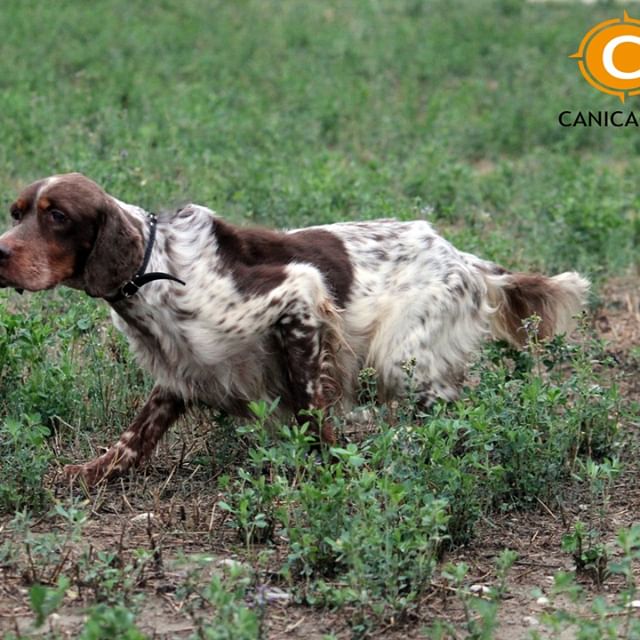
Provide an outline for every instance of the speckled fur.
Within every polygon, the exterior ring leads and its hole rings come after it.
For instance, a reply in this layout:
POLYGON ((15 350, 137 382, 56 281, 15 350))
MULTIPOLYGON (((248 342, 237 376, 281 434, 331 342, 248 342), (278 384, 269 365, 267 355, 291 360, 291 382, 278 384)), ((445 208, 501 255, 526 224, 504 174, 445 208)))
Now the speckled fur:
MULTIPOLYGON (((355 399, 358 371, 364 366, 376 369, 381 401, 399 397, 407 392, 406 362, 413 361, 412 392, 425 407, 437 398, 456 399, 467 367, 482 340, 491 335, 523 344, 522 319, 537 313, 543 338, 568 329, 586 294, 589 283, 574 272, 553 277, 512 273, 477 257, 457 250, 424 221, 401 222, 393 220, 334 224, 281 234, 264 230, 245 230, 229 225, 204 206, 189 205, 174 214, 159 218, 155 243, 147 271, 169 273, 186 282, 186 286, 164 279, 143 286, 135 296, 111 304, 114 324, 127 336, 134 355, 156 380, 154 393, 120 441, 99 459, 67 470, 92 482, 140 462, 189 403, 201 402, 233 414, 246 414, 248 401, 281 397, 281 407, 300 417, 306 410, 337 405, 346 410, 355 399)), ((0 237, 0 284, 36 290, 56 285, 55 273, 68 273, 51 262, 44 278, 29 251, 47 231, 34 215, 35 208, 73 204, 74 225, 65 236, 53 235, 56 246, 91 233, 94 248, 62 282, 108 300, 118 291, 104 291, 106 282, 115 287, 117 273, 136 273, 149 233, 147 214, 139 207, 120 202, 77 173, 43 180, 27 188, 11 209, 27 221, 0 237), (20 281, 13 259, 24 265, 34 284, 20 281), (94 225, 83 232, 79 222, 94 225)), ((329 424, 314 425, 324 441, 335 441, 329 424)))
MULTIPOLYGON (((186 289, 167 281, 142 289, 136 297, 115 306, 113 321, 128 337, 136 355, 160 384, 191 400, 198 400, 232 411, 250 399, 288 395, 289 390, 274 352, 273 327, 301 317, 309 331, 332 333, 332 354, 325 366, 328 376, 339 384, 337 394, 346 406, 354 399, 356 375, 363 366, 373 367, 378 373, 382 399, 398 397, 406 391, 407 376, 403 365, 415 358, 413 381, 419 398, 428 404, 438 397, 450 400, 457 397, 466 367, 481 341, 491 333, 503 269, 457 250, 424 221, 400 222, 393 220, 336 224, 319 227, 342 239, 355 273, 346 308, 338 309, 318 270, 307 263, 291 263, 282 284, 261 295, 239 296, 232 275, 219 268, 216 242, 209 232, 213 211, 191 204, 171 218, 160 222, 150 270, 164 270, 187 281, 186 289)), ((578 311, 586 285, 576 274, 564 274, 570 296, 562 327, 571 315, 578 311)), ((136 208, 126 207, 132 215, 144 215, 136 208)))
MULTIPOLYGON (((318 270, 309 264, 293 263, 286 266, 286 278, 283 283, 263 294, 242 295, 238 291, 232 274, 221 267, 212 226, 212 211, 190 204, 171 218, 159 221, 156 242, 148 271, 168 271, 186 281, 186 287, 169 282, 158 282, 144 288, 134 297, 114 304, 112 314, 115 325, 126 335, 137 358, 153 375, 157 383, 189 401, 200 401, 233 413, 242 413, 247 402, 261 398, 289 397, 291 390, 276 353, 279 341, 289 334, 291 339, 308 338, 313 344, 307 358, 318 356, 320 350, 342 351, 341 361, 329 367, 336 375, 350 358, 342 327, 342 318, 318 270)), ((133 216, 144 215, 137 208, 124 207, 133 216)))

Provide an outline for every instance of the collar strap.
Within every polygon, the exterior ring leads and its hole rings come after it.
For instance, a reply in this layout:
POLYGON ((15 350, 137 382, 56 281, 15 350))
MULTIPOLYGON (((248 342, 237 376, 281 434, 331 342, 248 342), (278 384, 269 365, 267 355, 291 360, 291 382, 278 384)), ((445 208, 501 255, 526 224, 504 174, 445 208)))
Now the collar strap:
POLYGON ((158 272, 145 273, 147 267, 150 259, 154 244, 156 233, 157 217, 153 214, 149 214, 149 236, 142 264, 133 278, 120 287, 117 293, 113 296, 105 299, 111 303, 129 298, 136 294, 141 287, 151 282, 162 279, 175 281, 185 286, 185 282, 174 276, 166 273, 158 272))

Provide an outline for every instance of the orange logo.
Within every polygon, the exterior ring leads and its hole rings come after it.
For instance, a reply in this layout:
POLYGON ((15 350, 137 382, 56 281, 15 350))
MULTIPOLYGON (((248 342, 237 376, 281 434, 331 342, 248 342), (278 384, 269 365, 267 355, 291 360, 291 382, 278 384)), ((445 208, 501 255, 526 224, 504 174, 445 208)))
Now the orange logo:
POLYGON ((578 65, 583 76, 592 86, 602 92, 618 96, 623 103, 626 96, 640 95, 640 20, 631 19, 625 10, 623 19, 614 19, 601 22, 589 31, 581 41, 578 51, 570 57, 578 60, 578 65))

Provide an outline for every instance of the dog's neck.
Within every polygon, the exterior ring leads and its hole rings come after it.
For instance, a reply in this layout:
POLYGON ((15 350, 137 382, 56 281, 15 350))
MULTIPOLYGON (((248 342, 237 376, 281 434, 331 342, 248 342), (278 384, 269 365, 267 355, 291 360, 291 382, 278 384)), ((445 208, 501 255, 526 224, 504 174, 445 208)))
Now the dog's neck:
POLYGON ((170 280, 177 281, 184 285, 184 283, 176 277, 164 272, 167 260, 165 252, 161 250, 164 243, 159 227, 165 225, 159 225, 157 217, 153 214, 146 211, 141 207, 123 202, 116 198, 112 199, 125 216, 129 217, 139 231, 142 243, 145 247, 144 258, 134 275, 115 292, 105 298, 111 305, 129 300, 137 296, 141 287, 156 280, 170 280))

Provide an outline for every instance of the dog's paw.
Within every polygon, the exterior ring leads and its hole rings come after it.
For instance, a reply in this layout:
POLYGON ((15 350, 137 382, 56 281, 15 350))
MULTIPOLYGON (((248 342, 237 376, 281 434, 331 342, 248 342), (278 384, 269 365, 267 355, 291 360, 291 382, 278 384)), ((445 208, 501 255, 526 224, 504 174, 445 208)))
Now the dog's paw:
POLYGON ((89 463, 78 465, 65 465, 63 469, 63 474, 65 478, 74 481, 82 481, 89 486, 92 486, 98 483, 105 475, 103 470, 100 465, 89 463))

